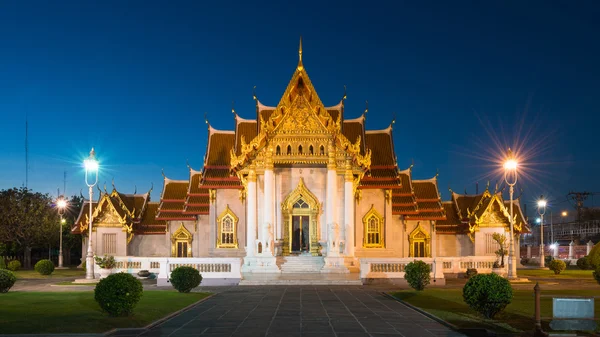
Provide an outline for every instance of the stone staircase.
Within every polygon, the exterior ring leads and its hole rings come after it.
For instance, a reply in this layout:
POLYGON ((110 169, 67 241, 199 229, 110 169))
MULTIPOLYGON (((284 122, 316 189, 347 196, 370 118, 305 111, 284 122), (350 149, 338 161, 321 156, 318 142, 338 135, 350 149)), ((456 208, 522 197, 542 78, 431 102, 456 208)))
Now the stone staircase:
POLYGON ((303 255, 298 255, 296 256, 286 256, 277 258, 277 263, 282 273, 319 273, 324 265, 324 261, 323 257, 319 256, 303 255))

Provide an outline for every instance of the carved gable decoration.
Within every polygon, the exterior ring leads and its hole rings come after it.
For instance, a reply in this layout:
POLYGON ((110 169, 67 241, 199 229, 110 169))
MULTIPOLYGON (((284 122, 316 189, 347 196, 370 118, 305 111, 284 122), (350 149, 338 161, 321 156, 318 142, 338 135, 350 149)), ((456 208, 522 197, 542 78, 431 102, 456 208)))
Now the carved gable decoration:
POLYGON ((478 220, 476 221, 478 225, 488 227, 503 227, 509 224, 509 216, 506 212, 505 208, 500 202, 496 196, 490 202, 486 210, 478 220))
POLYGON ((327 130, 317 116, 314 110, 322 110, 320 107, 312 108, 303 96, 298 96, 291 107, 274 131, 278 133, 289 134, 304 134, 325 133, 327 130))
MULTIPOLYGON (((117 211, 113 203, 110 199, 108 195, 104 195, 104 196, 95 210, 93 216, 94 227, 123 227, 128 222, 117 211)), ((89 222, 89 218, 85 220, 89 222)))

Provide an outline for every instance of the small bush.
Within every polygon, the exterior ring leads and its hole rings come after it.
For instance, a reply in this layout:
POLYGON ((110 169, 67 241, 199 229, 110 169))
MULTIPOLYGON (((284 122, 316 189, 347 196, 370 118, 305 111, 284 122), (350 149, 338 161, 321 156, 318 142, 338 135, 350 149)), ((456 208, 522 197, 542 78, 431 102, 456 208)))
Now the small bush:
POLYGON ((0 293, 4 293, 8 292, 11 287, 13 286, 16 281, 16 278, 14 274, 8 270, 0 269, 0 293))
POLYGON ((7 269, 6 263, 3 257, 0 256, 0 270, 5 269, 7 269))
POLYGON ((566 269, 566 264, 564 261, 560 260, 552 260, 548 266, 550 270, 555 271, 553 272, 557 275, 561 273, 562 271, 566 269))
POLYGON ((199 286, 202 280, 202 276, 200 275, 199 271, 191 267, 183 266, 181 267, 177 267, 171 274, 170 281, 174 288, 180 292, 184 293, 188 293, 194 288, 199 286))
POLYGON ((590 265, 591 268, 595 270, 596 269, 600 266, 600 242, 598 242, 591 250, 588 256, 588 261, 590 265))
POLYGON ((527 265, 530 261, 530 259, 526 257, 520 259, 522 260, 520 261, 521 265, 527 265))
POLYGON ((566 264, 566 267, 569 267, 570 266, 572 261, 569 259, 565 260, 562 261, 566 264))
POLYGON ((549 266, 549 265, 554 259, 554 257, 552 256, 545 256, 545 266, 549 266))
POLYGON ((513 294, 512 288, 508 280, 495 274, 480 274, 472 277, 465 285, 463 289, 463 298, 466 304, 474 310, 482 315, 486 318, 490 319, 503 310, 511 302, 513 294))
POLYGON ((478 273, 477 269, 473 268, 468 268, 470 269, 467 269, 466 273, 466 277, 470 279, 472 277, 478 274, 478 273))
POLYGON ((117 273, 100 280, 95 288, 95 294, 94 298, 101 308, 111 316, 125 316, 131 314, 134 308, 140 299, 143 293, 143 288, 141 282, 131 275, 126 273, 117 273))
POLYGON ((35 270, 42 275, 50 275, 54 271, 55 267, 52 261, 45 259, 37 262, 34 267, 35 270))
POLYGON ((593 272, 593 277, 594 277, 598 284, 600 284, 600 266, 599 268, 595 268, 597 269, 593 272))
POLYGON ((20 261, 16 260, 13 260, 9 262, 7 266, 7 269, 11 271, 16 271, 20 269, 21 268, 21 264, 20 261))
POLYGON ((578 268, 579 268, 582 270, 586 270, 590 269, 590 266, 587 255, 583 257, 578 259, 576 263, 578 268))
POLYGON ((430 283, 430 274, 431 270, 429 265, 422 261, 415 261, 408 264, 405 268, 405 278, 410 286, 416 290, 421 291, 430 283))

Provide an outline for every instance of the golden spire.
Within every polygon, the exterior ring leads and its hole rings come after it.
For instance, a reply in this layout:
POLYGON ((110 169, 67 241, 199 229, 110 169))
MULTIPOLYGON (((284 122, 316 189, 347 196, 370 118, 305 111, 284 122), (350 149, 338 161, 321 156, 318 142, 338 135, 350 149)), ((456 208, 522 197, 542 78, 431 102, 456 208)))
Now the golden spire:
POLYGON ((302 61, 302 38, 300 35, 299 51, 299 62, 301 65, 302 61))

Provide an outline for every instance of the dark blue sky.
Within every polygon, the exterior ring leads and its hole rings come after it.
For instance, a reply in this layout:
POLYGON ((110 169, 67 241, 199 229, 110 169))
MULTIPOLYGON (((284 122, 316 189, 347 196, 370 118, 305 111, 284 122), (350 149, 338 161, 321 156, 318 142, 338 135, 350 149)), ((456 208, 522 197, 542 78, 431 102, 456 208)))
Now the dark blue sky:
MULTIPOLYGON (((395 112, 394 137, 399 166, 404 169, 414 160, 414 179, 431 178, 439 168, 440 190, 447 200, 449 186, 458 192, 474 192, 475 181, 480 181, 480 192, 488 179, 500 179, 491 160, 508 146, 516 146, 528 153, 519 188, 525 188, 524 201, 531 202, 543 192, 558 204, 569 190, 600 191, 598 147, 600 56, 598 41, 600 7, 594 1, 580 1, 574 6, 565 1, 381 2, 300 2, 113 1, 1 2, 0 8, 0 189, 23 185, 25 178, 25 115, 29 115, 30 189, 54 193, 62 187, 63 171, 67 171, 67 193, 76 194, 85 187, 81 163, 93 145, 103 165, 99 184, 113 180, 122 192, 145 191, 154 183, 153 199, 157 201, 162 187, 161 168, 172 179, 187 179, 186 159, 195 169, 201 169, 207 137, 204 113, 215 128, 233 129, 232 100, 239 115, 254 119, 253 85, 262 104, 276 106, 295 68, 299 36, 304 40, 303 62, 322 101, 327 105, 337 105, 347 85, 346 118, 359 117, 369 100, 368 129, 386 128, 395 112)), ((567 202, 555 207, 567 208, 567 202)))

